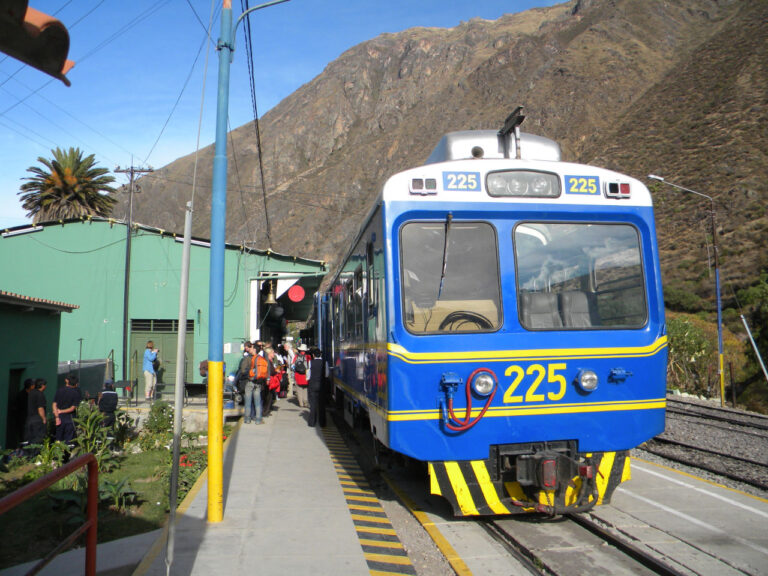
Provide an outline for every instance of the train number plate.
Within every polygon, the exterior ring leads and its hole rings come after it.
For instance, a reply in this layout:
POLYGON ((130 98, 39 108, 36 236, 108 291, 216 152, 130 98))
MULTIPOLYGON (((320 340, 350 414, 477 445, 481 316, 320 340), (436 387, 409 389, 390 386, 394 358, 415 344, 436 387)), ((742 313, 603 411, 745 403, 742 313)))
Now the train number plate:
POLYGON ((476 172, 443 172, 443 189, 447 191, 481 192, 481 180, 480 173, 476 172))
POLYGON ((595 176, 565 176, 566 190, 565 189, 566 194, 598 195, 600 191, 599 182, 599 178, 595 176))

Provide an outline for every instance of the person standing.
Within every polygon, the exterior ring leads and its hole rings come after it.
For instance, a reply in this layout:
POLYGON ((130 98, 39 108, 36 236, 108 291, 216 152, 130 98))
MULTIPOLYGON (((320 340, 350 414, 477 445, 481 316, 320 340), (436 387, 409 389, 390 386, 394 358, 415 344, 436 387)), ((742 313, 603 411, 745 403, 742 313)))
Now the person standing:
POLYGON ((292 368, 296 355, 290 342, 285 342, 284 346, 286 353, 286 357, 288 381, 288 388, 287 395, 289 398, 293 397, 295 388, 295 378, 294 373, 292 368))
POLYGON ((267 375, 266 384, 262 388, 262 395, 264 404, 263 409, 264 417, 268 417, 271 412, 276 396, 276 390, 279 390, 279 380, 277 376, 276 357, 274 349, 270 346, 265 348, 265 355, 267 362, 267 375))
POLYGON ((71 374, 65 377, 65 387, 57 389, 52 405, 56 423, 56 432, 55 436, 56 440, 68 443, 72 441, 75 436, 75 431, 74 416, 82 399, 82 395, 78 387, 78 378, 71 374))
POLYGON ((47 384, 46 379, 37 379, 28 394, 26 423, 25 424, 24 441, 30 444, 42 444, 47 434, 47 418, 46 414, 47 406, 47 402, 44 394, 47 384))
POLYGON ((246 385, 245 392, 245 398, 244 419, 246 423, 252 421, 256 424, 262 424, 262 388, 265 386, 268 373, 267 362, 258 343, 252 346, 250 352, 250 360, 249 381, 246 385))
POLYGON ((255 345, 250 342, 246 342, 246 349, 247 355, 241 361, 241 367, 244 359, 248 361, 248 365, 244 373, 245 380, 244 389, 244 423, 246 424, 252 421, 256 424, 262 424, 261 395, 261 390, 256 380, 257 371, 256 360, 257 354, 255 345))
POLYGON ((110 379, 106 379, 104 385, 104 389, 101 394, 98 403, 98 407, 103 416, 102 427, 112 427, 114 424, 116 419, 115 414, 118 404, 118 396, 114 388, 114 382, 110 379))
POLYGON ((309 407, 307 392, 308 381, 307 378, 307 370, 309 366, 309 359, 307 356, 308 347, 302 343, 299 347, 292 368, 294 373, 298 402, 300 407, 309 407))
POLYGON ((311 428, 317 425, 321 427, 325 427, 325 412, 324 401, 322 393, 322 386, 324 374, 324 365, 319 348, 313 348, 310 355, 311 359, 308 372, 308 381, 309 409, 308 424, 311 428))
POLYGON ((143 371, 145 383, 145 399, 149 401, 154 398, 157 376, 155 365, 159 351, 159 349, 155 349, 153 341, 151 340, 147 342, 143 358, 143 371))

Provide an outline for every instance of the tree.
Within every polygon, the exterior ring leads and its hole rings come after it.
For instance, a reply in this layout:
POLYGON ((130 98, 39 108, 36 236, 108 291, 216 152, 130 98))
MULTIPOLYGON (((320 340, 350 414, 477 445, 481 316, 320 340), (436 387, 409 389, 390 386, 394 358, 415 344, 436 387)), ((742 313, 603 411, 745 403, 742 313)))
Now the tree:
POLYGON ((23 179, 28 181, 21 185, 19 193, 23 208, 28 210, 27 216, 32 218, 34 223, 92 215, 99 216, 109 216, 116 201, 112 195, 116 190, 109 185, 114 181, 114 177, 108 175, 109 169, 96 167, 94 154, 83 158, 83 152, 78 148, 71 148, 66 152, 58 148, 52 151, 53 156, 51 160, 41 157, 36 160, 45 167, 33 166, 26 170, 34 175, 23 179))

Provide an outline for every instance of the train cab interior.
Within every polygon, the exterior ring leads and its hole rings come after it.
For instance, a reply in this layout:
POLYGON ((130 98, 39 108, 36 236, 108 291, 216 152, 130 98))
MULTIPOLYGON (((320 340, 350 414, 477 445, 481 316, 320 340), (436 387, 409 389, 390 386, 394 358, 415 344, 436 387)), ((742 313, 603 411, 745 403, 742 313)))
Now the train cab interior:
POLYGON ((644 325, 647 317, 644 278, 638 233, 634 227, 622 224, 538 223, 525 223, 517 226, 514 233, 519 315, 521 325, 527 330, 553 330, 615 328, 638 328, 644 325))

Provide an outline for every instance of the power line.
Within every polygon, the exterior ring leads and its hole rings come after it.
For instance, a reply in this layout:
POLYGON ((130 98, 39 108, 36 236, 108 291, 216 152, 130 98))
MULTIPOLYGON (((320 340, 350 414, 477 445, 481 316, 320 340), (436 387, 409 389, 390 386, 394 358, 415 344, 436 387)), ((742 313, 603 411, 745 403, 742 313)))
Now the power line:
POLYGON ((173 115, 186 89, 191 78, 200 55, 204 46, 205 46, 207 38, 204 38, 198 50, 187 77, 175 102, 172 107, 172 108, 155 141, 143 162, 145 165, 157 145, 173 115))
MULTIPOLYGON (((266 188, 263 164, 263 153, 260 132, 255 87, 255 81, 250 23, 250 13, 246 17, 245 37, 247 56, 248 70, 255 129, 257 142, 257 147, 258 161, 262 191, 268 248, 271 248, 271 233, 268 209, 266 188)), ((245 13, 249 8, 249 0, 241 0, 241 8, 245 13)))

